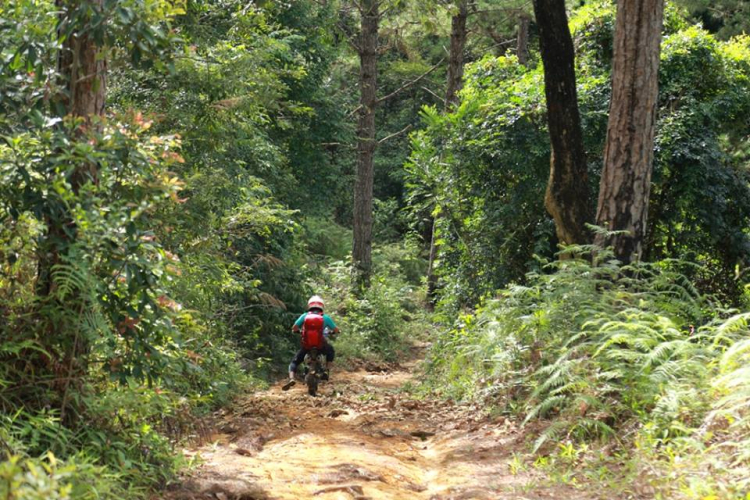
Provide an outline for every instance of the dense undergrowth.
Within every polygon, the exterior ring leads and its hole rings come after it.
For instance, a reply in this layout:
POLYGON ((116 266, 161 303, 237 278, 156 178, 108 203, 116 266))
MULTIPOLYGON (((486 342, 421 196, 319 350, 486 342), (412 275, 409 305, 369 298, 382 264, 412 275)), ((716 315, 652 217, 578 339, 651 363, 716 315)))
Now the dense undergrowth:
POLYGON ((204 417, 242 393, 267 383, 283 372, 299 342, 289 331, 312 292, 324 293, 344 331, 339 343, 345 358, 395 356, 401 327, 415 312, 413 271, 408 282, 399 269, 408 267, 414 249, 384 248, 374 291, 355 298, 345 264, 329 265, 332 260, 348 259, 352 233, 337 224, 336 215, 347 211, 351 178, 343 172, 349 149, 334 159, 320 144, 347 142, 350 127, 341 104, 351 101, 325 79, 330 74, 345 79, 352 65, 333 67, 341 48, 330 32, 336 10, 309 2, 257 5, 236 1, 65 2, 41 1, 0 3, 0 461, 0 498, 139 498, 168 483, 185 464, 178 447, 207 433, 204 417), (66 116, 66 76, 58 63, 64 41, 75 31, 97 37, 99 56, 110 64, 105 87, 93 88, 107 98, 106 114, 89 118, 66 116))
MULTIPOLYGON (((102 323, 97 335, 108 332, 108 336, 97 338, 92 332, 91 363, 85 373, 78 373, 69 386, 29 387, 21 381, 30 378, 23 365, 4 363, 1 373, 3 415, 0 421, 0 445, 6 458, 0 467, 0 498, 49 499, 140 498, 170 482, 177 472, 189 465, 178 451, 180 445, 199 438, 209 431, 207 415, 243 392, 254 390, 281 373, 298 344, 290 329, 292 320, 303 310, 282 309, 291 320, 281 326, 285 335, 273 346, 274 358, 263 359, 253 355, 259 346, 243 347, 240 342, 211 331, 212 319, 169 299, 168 308, 173 342, 153 347, 161 369, 142 365, 149 375, 148 384, 130 371, 128 338, 126 324, 108 330, 106 317, 85 319, 102 323), (59 387, 69 390, 69 404, 55 391, 59 387)), ((342 332, 336 343, 340 360, 345 364, 361 360, 397 360, 411 333, 418 334, 425 329, 425 316, 421 302, 419 282, 426 266, 414 247, 391 243, 377 249, 372 287, 361 294, 352 293, 350 266, 340 260, 338 249, 346 249, 351 233, 328 222, 323 229, 329 238, 321 244, 318 221, 313 219, 299 225, 300 237, 311 257, 301 268, 300 291, 322 294, 342 332)), ((4 341, 0 354, 6 359, 15 359, 16 353, 27 352, 26 370, 38 355, 45 356, 32 331, 22 329, 23 310, 5 294, 5 333, 15 333, 17 342, 4 341)), ((20 245, 15 270, 19 274, 29 263, 20 245)), ((4 284, 17 292, 32 295, 18 279, 4 284)), ((89 287, 98 281, 90 275, 85 282, 89 287)), ((181 261, 167 260, 178 267, 184 265, 181 261)))
MULTIPOLYGON (((450 33, 450 8, 423 11, 420 3, 396 2, 382 31, 380 94, 391 97, 379 107, 374 202, 374 273, 368 290, 351 287, 351 193, 356 160, 357 58, 346 40, 358 21, 347 3, 147 0, 95 2, 16 1, 0 3, 0 459, 0 498, 139 498, 168 483, 187 464, 175 450, 204 433, 203 416, 283 373, 298 341, 288 330, 312 293, 321 294, 343 332, 336 344, 341 361, 395 359, 428 330, 423 289, 431 238, 435 237, 440 294, 439 316, 447 331, 436 336, 427 368, 429 389, 447 397, 485 401, 493 411, 521 416, 538 434, 539 464, 557 461, 574 471, 600 469, 603 478, 661 476, 661 491, 725 496, 746 490, 750 452, 748 302, 750 243, 750 37, 726 38, 746 26, 740 10, 720 34, 696 26, 676 6, 668 6, 661 60, 659 114, 646 258, 654 263, 621 267, 599 249, 594 265, 580 258, 552 263, 557 242, 542 200, 550 168, 542 70, 535 49, 524 66, 498 42, 498 30, 515 39, 515 25, 488 16, 472 30, 462 102, 450 113, 424 103, 442 103, 444 49, 450 33), (108 66, 107 82, 105 114, 74 119, 64 108, 66 76, 58 63, 65 40, 76 30, 96 37, 108 66)), ((579 94, 592 187, 599 176, 609 100, 614 4, 587 1, 570 20, 576 45, 579 94)))
MULTIPOLYGON (((416 225, 434 222, 440 292, 437 317, 442 325, 426 365, 425 393, 484 402, 490 411, 520 417, 532 438, 533 462, 561 480, 599 485, 609 494, 701 498, 743 498, 749 488, 748 338, 750 222, 749 117, 750 41, 745 34, 726 39, 691 22, 676 2, 666 4, 659 69, 659 96, 648 232, 641 265, 621 266, 605 250, 595 249, 593 264, 585 257, 592 248, 567 249, 578 258, 557 260, 554 224, 542 204, 549 175, 550 154, 542 64, 520 64, 514 55, 488 55, 468 65, 460 105, 447 114, 436 107, 423 108, 424 128, 412 134, 413 150, 407 166, 410 214, 416 225)), ((591 192, 598 192, 610 102, 612 54, 616 9, 612 2, 589 2, 571 12, 570 27, 576 50, 576 80, 591 192)))
MULTIPOLYGON (((747 365, 750 348, 750 313, 725 308, 715 297, 701 293, 684 274, 686 268, 695 273, 695 265, 675 260, 622 266, 605 251, 597 250, 593 261, 581 258, 581 248, 566 250, 579 257, 544 264, 542 272, 528 274, 525 284, 505 288, 471 314, 462 315, 451 329, 437 338, 428 361, 428 385, 445 397, 481 400, 494 412, 520 416, 535 436, 533 451, 544 458, 539 463, 547 464, 552 456, 563 466, 575 465, 613 475, 628 462, 637 469, 635 474, 613 487, 632 492, 645 482, 669 499, 678 494, 697 499, 713 493, 724 499, 747 491, 750 453, 750 379, 747 365)), ((566 480, 575 481, 574 472, 566 480)))

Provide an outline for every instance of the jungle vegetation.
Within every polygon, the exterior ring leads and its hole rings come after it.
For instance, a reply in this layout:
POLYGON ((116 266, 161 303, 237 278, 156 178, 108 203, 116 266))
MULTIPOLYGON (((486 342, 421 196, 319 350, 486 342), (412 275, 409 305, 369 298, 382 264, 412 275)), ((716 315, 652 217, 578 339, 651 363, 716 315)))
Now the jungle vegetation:
POLYGON ((140 498, 168 483, 186 464, 177 447, 202 432, 200 418, 280 376, 297 343, 288 330, 312 293, 323 294, 341 324, 343 357, 394 360, 416 336, 431 342, 418 395, 479 402, 488 411, 533 424, 532 446, 544 466, 575 470, 623 470, 620 484, 645 473, 665 498, 743 498, 750 488, 750 38, 750 1, 578 0, 289 0, 0 0, 0 498, 140 498))

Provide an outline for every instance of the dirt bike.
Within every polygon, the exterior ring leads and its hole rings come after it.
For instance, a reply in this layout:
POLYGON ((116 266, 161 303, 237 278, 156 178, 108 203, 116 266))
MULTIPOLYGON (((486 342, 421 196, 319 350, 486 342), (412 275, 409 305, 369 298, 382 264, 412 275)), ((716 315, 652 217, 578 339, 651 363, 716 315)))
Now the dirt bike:
POLYGON ((305 358, 304 370, 302 375, 308 391, 308 394, 312 396, 316 396, 320 380, 327 379, 327 375, 325 371, 325 366, 326 362, 325 355, 322 350, 313 347, 307 354, 305 358))
MULTIPOLYGON (((326 365, 326 356, 322 349, 312 348, 306 355, 304 363, 303 378, 308 390, 308 394, 312 396, 316 396, 320 380, 328 380, 328 374, 325 369, 326 365)), ((323 334, 328 342, 335 337, 331 330, 326 329, 323 334)))

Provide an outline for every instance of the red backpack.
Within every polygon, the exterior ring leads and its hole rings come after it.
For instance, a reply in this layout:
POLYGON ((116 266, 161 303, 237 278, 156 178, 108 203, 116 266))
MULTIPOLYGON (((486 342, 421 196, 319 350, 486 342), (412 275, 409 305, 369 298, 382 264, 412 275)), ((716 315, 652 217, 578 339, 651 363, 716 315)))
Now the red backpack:
POLYGON ((322 315, 308 312, 304 320, 302 331, 302 349, 322 348, 324 344, 324 319, 322 315))

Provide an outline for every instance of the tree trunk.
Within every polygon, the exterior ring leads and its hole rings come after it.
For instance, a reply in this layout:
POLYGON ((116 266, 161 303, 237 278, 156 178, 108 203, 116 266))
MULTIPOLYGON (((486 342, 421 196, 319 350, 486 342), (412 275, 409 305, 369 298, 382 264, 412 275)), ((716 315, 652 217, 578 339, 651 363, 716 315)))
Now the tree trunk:
POLYGON ((658 93, 658 73, 664 0, 620 0, 618 4, 615 33, 612 79, 612 92, 596 220, 598 225, 613 231, 625 231, 625 234, 597 236, 596 241, 601 246, 612 246, 616 257, 626 263, 640 259, 643 249, 643 241, 646 231, 651 178, 658 93))
MULTIPOLYGON (((58 71, 67 94, 60 94, 57 101, 61 106, 65 114, 83 118, 86 125, 90 124, 93 116, 103 116, 106 93, 106 80, 107 66, 106 61, 100 54, 101 49, 88 31, 84 30, 79 26, 73 32, 71 36, 65 39, 58 57, 58 71)), ((89 5, 93 10, 102 11, 104 0, 57 0, 57 7, 65 10, 63 16, 68 17, 68 12, 73 12, 83 5, 89 5)))
MULTIPOLYGON (((463 0, 458 6, 458 12, 452 17, 451 26, 451 36, 445 105, 445 110, 449 111, 458 104, 458 93, 463 84, 464 60, 464 54, 467 37, 466 21, 468 16, 467 1, 463 0)), ((427 295, 429 308, 434 308, 437 300, 437 277, 435 273, 434 264, 437 257, 436 232, 436 225, 439 215, 433 218, 427 276, 427 295)))
POLYGON ((427 275, 427 301, 429 309, 434 309, 437 302, 437 297, 438 281, 434 266, 437 258, 436 231, 436 227, 439 215, 433 216, 432 224, 430 246, 427 275))
POLYGON ((358 47, 360 62, 360 106, 357 129, 357 148, 358 154, 354 198, 353 239, 353 259, 355 280, 359 285, 368 286, 372 268, 372 260, 371 256, 372 246, 374 161, 374 153, 376 148, 375 131, 375 114, 377 103, 377 72, 379 17, 379 0, 362 0, 361 29, 358 47))
POLYGON ((545 207, 554 219, 559 242, 565 244, 580 244, 589 241, 585 225, 590 219, 588 177, 576 88, 574 47, 568 25, 564 0, 535 0, 533 4, 540 38, 540 48, 544 69, 547 110, 551 148, 550 174, 545 195, 545 207))
MULTIPOLYGON (((74 19, 74 13, 84 5, 89 5, 92 9, 101 11, 105 0, 56 0, 56 6, 60 13, 59 35, 67 23, 73 22, 78 24, 72 32, 63 42, 57 58, 57 67, 61 88, 66 90, 55 96, 54 103, 59 114, 82 118, 84 127, 91 126, 93 117, 103 116, 106 93, 107 62, 100 54, 101 50, 91 34, 81 24, 89 21, 84 19, 74 19)), ((43 296, 48 296, 53 290, 54 285, 51 277, 52 267, 60 262, 60 252, 71 243, 70 231, 75 229, 72 222, 63 220, 53 221, 47 220, 47 243, 42 250, 38 265, 37 290, 43 296)), ((86 163, 78 166, 71 177, 71 186, 76 193, 88 179, 96 180, 96 165, 86 163)), ((80 133, 84 129, 79 129, 76 133, 80 133)))
MULTIPOLYGON (((65 32, 69 33, 61 44, 57 62, 60 87, 65 90, 55 96, 52 104, 58 114, 82 120, 80 126, 74 129, 70 142, 84 140, 85 131, 97 125, 96 118, 104 114, 107 66, 106 61, 91 29, 89 12, 102 12, 104 0, 56 0, 56 7, 60 13, 58 36, 65 32)), ((70 390, 80 390, 80 382, 88 371, 87 356, 90 346, 90 340, 82 336, 79 321, 68 316, 58 317, 42 315, 47 318, 45 344, 46 354, 41 357, 39 364, 54 381, 51 387, 58 394, 61 411, 60 420, 65 423, 70 423, 77 413, 68 413, 68 407, 79 403, 69 397, 70 390)), ((49 216, 45 221, 47 233, 39 249, 37 293, 46 300, 42 304, 42 308, 52 303, 57 309, 83 315, 83 305, 73 297, 62 298, 56 295, 53 274, 53 267, 64 262, 64 257, 76 242, 76 223, 71 213, 66 208, 59 208, 55 217, 49 216)), ((97 164, 82 160, 75 168, 70 178, 71 189, 77 194, 86 183, 97 179, 97 164)))
POLYGON ((517 57, 520 64, 527 66, 529 61, 528 41, 530 20, 529 16, 524 13, 519 16, 518 22, 517 45, 517 57))
POLYGON ((467 23, 467 2, 462 0, 458 6, 458 12, 452 17, 449 55, 449 59, 445 105, 446 110, 449 110, 458 103, 458 92, 461 88, 463 83, 464 63, 464 53, 467 36, 466 21, 467 23))

